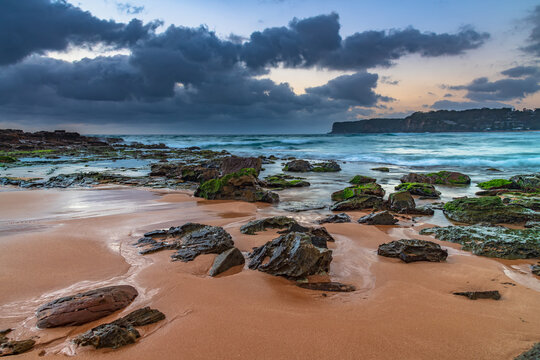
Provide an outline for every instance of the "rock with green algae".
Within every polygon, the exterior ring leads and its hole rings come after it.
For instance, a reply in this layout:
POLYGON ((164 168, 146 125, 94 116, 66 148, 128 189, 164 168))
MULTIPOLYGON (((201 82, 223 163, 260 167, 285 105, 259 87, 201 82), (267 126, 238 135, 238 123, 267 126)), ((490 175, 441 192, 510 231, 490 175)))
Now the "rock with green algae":
POLYGON ((540 214, 534 211, 518 205, 504 204, 501 198, 494 196, 488 196, 477 198, 461 198, 445 203, 443 212, 448 218, 455 221, 472 224, 483 222, 494 223, 517 223, 540 219, 540 214))
POLYGON ((348 187, 342 190, 332 193, 331 197, 333 201, 341 201, 349 199, 355 197, 366 195, 371 195, 383 198, 382 197, 386 194, 382 187, 378 184, 372 182, 359 185, 348 187))
POLYGON ((6 156, 0 155, 0 163, 14 163, 18 161, 17 158, 10 156, 6 156))
POLYGON ((424 183, 446 185, 468 185, 471 181, 470 177, 464 174, 457 172, 444 171, 440 171, 435 173, 427 173, 423 174, 415 173, 410 173, 404 176, 399 180, 403 183, 424 183))
POLYGON ((390 194, 389 199, 389 205, 391 210, 402 213, 406 213, 411 211, 415 209, 416 207, 415 201, 412 197, 410 192, 403 190, 390 194))
POLYGON ((459 226, 437 227, 420 230, 420 234, 425 235, 433 235, 439 240, 461 244, 463 250, 470 251, 475 255, 508 259, 517 259, 540 258, 540 228, 524 229, 512 229, 500 226, 470 225, 472 226, 459 226))
POLYGON ((540 359, 540 342, 538 343, 537 343, 531 348, 525 352, 516 357, 514 360, 536 360, 540 359))
POLYGON ((282 174, 278 174, 274 175, 268 176, 264 178, 264 186, 270 188, 282 189, 296 187, 305 187, 310 186, 310 183, 300 178, 295 177, 290 175, 282 174))
POLYGON ((283 166, 283 171, 298 172, 307 172, 312 171, 313 167, 308 161, 304 160, 294 160, 285 164, 284 168, 283 166))
POLYGON ((390 172, 390 169, 387 167, 378 167, 374 168, 372 168, 370 169, 374 171, 385 172, 390 172))
POLYGON ((240 227, 240 232, 244 234, 253 235, 257 232, 264 231, 269 228, 274 228, 281 229, 288 228, 293 225, 298 223, 294 219, 289 217, 283 216, 276 216, 274 217, 264 218, 251 221, 244 225, 240 227))
POLYGON ((360 196, 355 196, 342 201, 337 202, 330 207, 330 210, 335 211, 346 211, 366 209, 378 209, 382 208, 384 203, 382 198, 377 196, 369 195, 362 195, 360 196))
POLYGON ((229 174, 217 179, 212 179, 201 184, 195 192, 195 196, 204 198, 208 200, 238 200, 252 202, 258 201, 272 203, 280 202, 277 194, 264 190, 261 186, 260 182, 257 178, 257 173, 255 169, 247 168, 234 173, 229 174))
POLYGON ((513 176, 509 180, 515 183, 521 189, 525 191, 532 192, 540 192, 540 173, 535 173, 533 174, 526 174, 513 176))
POLYGON ((517 188, 517 186, 512 181, 504 179, 494 179, 484 182, 478 183, 477 186, 484 190, 501 189, 508 189, 517 188))
POLYGON ((355 175, 351 180, 350 178, 349 183, 357 185, 363 184, 374 183, 377 181, 375 180, 377 179, 362 175, 355 175))
POLYGON ((425 197, 434 198, 439 198, 440 192, 436 190, 432 184, 424 183, 418 183, 412 182, 414 183, 403 183, 395 187, 395 189, 400 191, 404 190, 409 192, 412 195, 417 195, 425 197))
POLYGON ((314 164, 311 170, 311 171, 316 172, 337 172, 341 171, 341 167, 340 166, 337 162, 333 161, 326 161, 328 162, 323 162, 314 164))

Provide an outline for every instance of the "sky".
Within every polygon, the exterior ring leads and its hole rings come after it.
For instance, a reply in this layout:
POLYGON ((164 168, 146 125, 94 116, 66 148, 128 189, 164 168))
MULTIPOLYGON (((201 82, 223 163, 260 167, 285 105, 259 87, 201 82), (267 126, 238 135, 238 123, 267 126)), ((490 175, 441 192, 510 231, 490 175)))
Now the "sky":
POLYGON ((220 1, 146 0, 0 0, 0 128, 19 128, 27 131, 61 129, 98 134, 209 134, 326 133, 334 121, 349 121, 381 117, 404 117, 416 111, 455 110, 484 107, 540 108, 540 1, 420 0, 403 1, 239 0, 220 1))

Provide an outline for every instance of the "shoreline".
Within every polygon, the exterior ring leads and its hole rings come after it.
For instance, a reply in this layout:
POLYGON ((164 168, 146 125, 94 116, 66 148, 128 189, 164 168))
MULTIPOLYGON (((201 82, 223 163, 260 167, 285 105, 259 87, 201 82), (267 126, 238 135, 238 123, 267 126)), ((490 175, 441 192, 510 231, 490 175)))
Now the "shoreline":
MULTIPOLYGON (((46 221, 45 227, 0 237, 5 254, 24 270, 29 260, 37 272, 47 271, 62 275, 70 268, 69 277, 51 283, 33 275, 21 280, 13 274, 2 274, 4 286, 19 292, 14 301, 0 299, 0 327, 15 326, 14 336, 38 335, 36 349, 17 357, 34 359, 43 349, 51 358, 73 353, 74 348, 66 344, 66 340, 94 326, 117 318, 140 306, 151 305, 168 315, 164 322, 145 327, 138 342, 118 350, 99 350, 77 349, 77 358, 148 358, 148 354, 166 359, 171 358, 171 345, 182 339, 178 355, 191 359, 215 357, 259 358, 296 358, 336 358, 353 359, 361 355, 366 358, 389 359, 398 357, 419 359, 440 358, 508 359, 526 350, 539 340, 534 336, 540 332, 540 293, 515 282, 504 273, 514 265, 528 262, 492 259, 472 255, 459 249, 460 245, 440 241, 416 234, 423 224, 417 223, 414 227, 392 226, 372 226, 353 223, 324 225, 337 241, 329 246, 334 252, 329 279, 357 285, 357 292, 329 294, 325 297, 318 292, 298 288, 288 280, 247 269, 232 269, 214 279, 206 275, 215 255, 202 255, 189 263, 171 262, 168 251, 142 256, 131 245, 144 231, 179 225, 191 221, 224 227, 232 236, 236 245, 244 254, 274 238, 277 232, 269 230, 253 236, 241 234, 238 227, 251 219, 284 212, 266 205, 232 201, 209 201, 191 197, 184 192, 147 190, 129 188, 119 203, 135 204, 133 211, 105 213, 101 216, 52 219, 47 212, 63 201, 62 196, 49 199, 47 209, 34 205, 47 190, 0 192, 0 200, 9 195, 13 201, 24 202, 46 221), (103 319, 75 328, 38 330, 33 327, 35 305, 57 296, 110 283, 130 283, 139 289, 140 296, 127 308, 103 319), (404 237, 432 240, 450 251, 447 263, 425 263, 403 264, 399 260, 377 257, 375 250, 379 244, 404 237), (487 290, 498 289, 504 298, 500 301, 479 300, 473 301, 452 295, 452 291, 487 290), (35 260, 47 247, 50 252, 63 254, 63 262, 52 258, 35 260), (22 290, 4 281, 10 279, 33 291, 22 290), (133 193, 159 194, 151 197, 140 196, 133 201, 133 193), (80 261, 88 254, 93 251, 90 265, 80 261), (81 239, 72 247, 74 233, 81 239), (11 317, 18 306, 20 317, 11 317), (53 249, 50 245, 51 238, 58 242, 53 249), (101 268, 107 264, 116 264, 108 268, 101 268), (123 260, 127 266, 118 266, 123 260), (516 286, 501 284, 511 282, 516 286)), ((103 198, 110 189, 69 190, 103 198)), ((302 220, 315 219, 316 213, 287 214, 302 220)), ((349 212, 355 219, 367 212, 349 212)))

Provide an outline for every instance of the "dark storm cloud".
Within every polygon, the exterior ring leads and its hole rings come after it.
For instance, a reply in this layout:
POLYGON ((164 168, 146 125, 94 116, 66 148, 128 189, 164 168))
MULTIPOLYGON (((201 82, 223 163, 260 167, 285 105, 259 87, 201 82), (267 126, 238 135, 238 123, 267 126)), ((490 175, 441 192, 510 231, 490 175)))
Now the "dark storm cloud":
POLYGON ((529 45, 522 49, 523 50, 537 56, 540 56, 540 4, 534 8, 532 15, 527 18, 527 20, 533 27, 529 36, 527 40, 528 40, 529 45))

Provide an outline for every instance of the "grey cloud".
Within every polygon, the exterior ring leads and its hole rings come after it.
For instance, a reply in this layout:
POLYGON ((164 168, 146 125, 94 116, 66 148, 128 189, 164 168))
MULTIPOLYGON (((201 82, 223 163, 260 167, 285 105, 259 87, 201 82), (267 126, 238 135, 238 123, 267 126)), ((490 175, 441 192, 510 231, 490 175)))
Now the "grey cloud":
POLYGON ((501 74, 514 78, 518 78, 526 76, 540 76, 540 70, 538 67, 532 66, 518 66, 502 71, 501 74))
POLYGON ((529 45, 523 48, 523 50, 537 56, 540 56, 540 4, 534 8, 533 13, 526 19, 533 27, 529 36, 527 40, 529 45))

